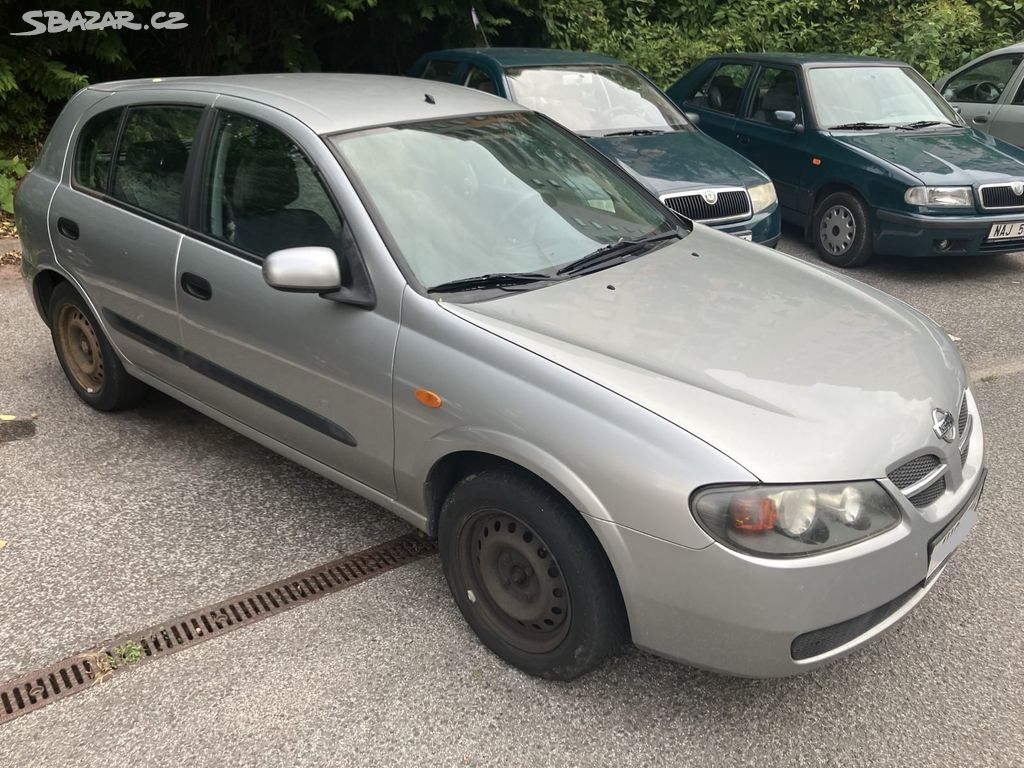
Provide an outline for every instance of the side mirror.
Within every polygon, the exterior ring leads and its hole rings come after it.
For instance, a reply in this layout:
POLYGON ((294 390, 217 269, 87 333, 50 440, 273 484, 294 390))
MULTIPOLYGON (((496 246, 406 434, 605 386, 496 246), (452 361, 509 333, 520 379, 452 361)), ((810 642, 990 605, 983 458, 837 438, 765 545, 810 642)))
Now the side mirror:
POLYGON ((693 112, 685 112, 684 114, 686 118, 689 122, 695 126, 699 125, 700 121, 700 114, 693 112))
POLYGON ((342 283, 342 276, 338 258, 332 249, 318 246, 307 246, 278 250, 268 255, 263 264, 262 271, 265 282, 271 287, 280 291, 307 293, 324 293, 340 290, 342 283))
POLYGON ((796 113, 790 110, 776 110, 773 114, 775 122, 780 126, 794 131, 799 133, 803 131, 803 125, 797 122, 797 117, 796 113))

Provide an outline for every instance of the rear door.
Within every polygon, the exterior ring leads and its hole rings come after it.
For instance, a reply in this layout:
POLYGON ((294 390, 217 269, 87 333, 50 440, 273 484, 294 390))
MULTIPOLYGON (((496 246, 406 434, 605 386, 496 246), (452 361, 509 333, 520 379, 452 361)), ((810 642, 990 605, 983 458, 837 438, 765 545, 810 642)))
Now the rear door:
POLYGON ((184 189, 194 161, 193 146, 209 98, 204 94, 162 91, 157 95, 115 94, 98 103, 83 119, 72 141, 72 150, 63 183, 57 189, 50 208, 48 223, 57 261, 79 281, 113 343, 130 362, 171 383, 179 382, 182 365, 166 351, 179 343, 179 329, 175 290, 175 264, 183 232, 184 189))
POLYGON ((693 109, 700 114, 701 119, 699 127, 714 138, 740 151, 735 130, 735 122, 742 109, 747 86, 754 68, 750 63, 725 61, 717 65, 695 91, 684 98, 683 105, 685 109, 693 109))
POLYGON ((286 293, 269 288, 260 271, 265 257, 273 251, 297 246, 325 246, 336 252, 359 251, 348 223, 326 181, 343 173, 323 141, 299 122, 278 111, 245 100, 219 97, 202 166, 197 172, 190 222, 192 230, 183 240, 174 281, 180 310, 183 353, 193 374, 188 389, 202 401, 295 450, 390 496, 394 491, 391 381, 393 356, 399 327, 397 309, 382 300, 371 309, 330 301, 315 294, 286 293))
POLYGON ((736 141, 742 152, 772 178, 784 213, 793 212, 806 213, 811 193, 803 185, 800 173, 810 162, 810 154, 806 149, 805 135, 800 129, 780 121, 776 116, 776 112, 793 112, 796 116, 796 124, 802 128, 805 122, 806 106, 805 94, 796 68, 761 65, 758 69, 751 90, 751 96, 736 124, 736 141))
POLYGON ((991 131, 997 113, 1016 93, 1012 87, 1018 80, 1024 54, 1014 53, 991 56, 955 74, 947 81, 942 90, 942 95, 956 107, 969 125, 985 131, 991 131))

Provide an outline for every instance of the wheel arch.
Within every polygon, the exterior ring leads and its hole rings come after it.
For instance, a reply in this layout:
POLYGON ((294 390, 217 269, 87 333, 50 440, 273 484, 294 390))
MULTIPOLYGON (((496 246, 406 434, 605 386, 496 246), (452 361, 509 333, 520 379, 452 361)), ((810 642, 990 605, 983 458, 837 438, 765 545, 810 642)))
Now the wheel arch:
MULTIPOLYGON (((32 280, 32 289, 38 312, 46 324, 50 325, 49 311, 50 301, 54 291, 59 284, 70 282, 67 277, 53 269, 44 268, 38 271, 32 280)), ((78 290, 77 285, 74 290, 78 290)))

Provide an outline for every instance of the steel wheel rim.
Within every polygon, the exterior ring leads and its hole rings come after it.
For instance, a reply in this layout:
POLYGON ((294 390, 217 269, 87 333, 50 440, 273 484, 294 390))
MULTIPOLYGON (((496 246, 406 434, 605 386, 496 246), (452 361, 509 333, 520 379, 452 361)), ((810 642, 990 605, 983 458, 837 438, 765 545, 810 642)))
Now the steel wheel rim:
POLYGON ((840 255, 848 251, 852 246, 857 233, 856 221, 851 210, 844 205, 834 205, 828 209, 822 218, 820 226, 820 240, 824 248, 833 255, 840 255))
POLYGON ((487 624, 507 642, 520 650, 533 653, 544 653, 553 650, 566 638, 571 622, 571 598, 560 567, 544 541, 520 519, 502 510, 488 509, 478 511, 466 520, 459 532, 459 566, 467 597, 487 624))
POLYGON ((89 319, 77 306, 66 304, 60 308, 57 320, 58 334, 66 367, 77 384, 89 394, 95 394, 102 390, 104 379, 104 360, 98 336, 89 319))

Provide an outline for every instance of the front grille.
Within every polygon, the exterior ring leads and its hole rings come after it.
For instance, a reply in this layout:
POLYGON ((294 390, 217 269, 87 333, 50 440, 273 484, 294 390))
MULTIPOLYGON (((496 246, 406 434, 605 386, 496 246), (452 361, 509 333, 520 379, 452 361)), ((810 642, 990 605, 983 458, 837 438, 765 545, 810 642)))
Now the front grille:
POLYGON ((962 468, 965 465, 970 446, 970 433, 971 425, 966 393, 965 392, 961 406, 958 421, 958 435, 961 441, 959 454, 962 468))
POLYGON ((943 476, 909 499, 911 503, 918 507, 922 507, 932 503, 945 493, 946 489, 946 484, 945 477, 943 476))
POLYGON ((989 209, 999 209, 1024 208, 1024 191, 1019 195, 1015 193, 1009 184, 995 185, 982 187, 980 191, 981 193, 982 207, 989 209))
POLYGON ((958 435, 964 435, 969 413, 966 393, 964 394, 961 405, 958 420, 958 435))
POLYGON ((712 205, 703 198, 702 192, 678 195, 663 198, 664 204, 675 212, 695 221, 718 221, 739 220, 747 218, 751 215, 751 207, 749 197, 745 190, 717 190, 717 200, 712 205))
POLYGON ((828 627, 799 635, 791 643, 791 655, 794 660, 801 660, 811 658, 832 651, 864 634, 894 614, 918 592, 920 584, 889 602, 864 614, 828 627))
POLYGON ((906 488, 919 481, 939 466, 940 461, 937 456, 929 454, 915 458, 909 461, 893 470, 888 474, 888 478, 900 489, 906 488))

